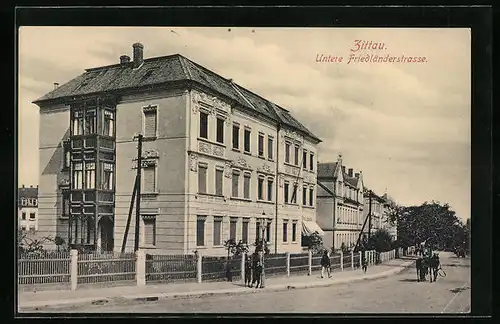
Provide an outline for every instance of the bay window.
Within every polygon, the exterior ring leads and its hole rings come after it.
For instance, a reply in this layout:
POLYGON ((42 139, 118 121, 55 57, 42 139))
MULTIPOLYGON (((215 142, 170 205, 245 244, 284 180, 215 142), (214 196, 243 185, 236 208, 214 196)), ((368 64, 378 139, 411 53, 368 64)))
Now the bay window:
POLYGON ((110 111, 106 110, 104 112, 103 135, 104 135, 112 137, 114 136, 114 113, 110 111))
POLYGON ((85 121, 85 134, 95 134, 97 129, 97 123, 96 112, 95 110, 91 110, 86 112, 85 121))
POLYGON ((111 163, 107 163, 103 162, 102 165, 102 182, 101 189, 108 190, 113 190, 113 183, 114 165, 111 163))
POLYGON ((73 126, 73 131, 72 135, 83 135, 83 116, 82 112, 78 111, 74 111, 72 120, 73 126))
POLYGON ((74 163, 73 166, 73 179, 72 183, 73 185, 73 189, 83 189, 83 163, 79 162, 80 163, 74 163))
POLYGON ((95 162, 86 162, 85 165, 85 180, 86 178, 85 184, 85 188, 88 189, 94 189, 95 187, 95 170, 96 170, 95 166, 95 162))

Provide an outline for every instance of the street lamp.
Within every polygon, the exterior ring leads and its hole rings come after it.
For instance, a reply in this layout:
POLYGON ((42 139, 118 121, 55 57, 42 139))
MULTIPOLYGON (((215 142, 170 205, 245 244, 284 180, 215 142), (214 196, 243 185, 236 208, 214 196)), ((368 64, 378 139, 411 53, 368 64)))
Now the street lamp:
MULTIPOLYGON (((264 288, 265 286, 265 274, 264 259, 266 239, 265 236, 265 228, 266 230, 265 222, 263 221, 261 224, 261 263, 262 267, 261 280, 261 287, 264 288)), ((262 212, 262 216, 264 216, 264 220, 266 215, 264 211, 262 212)))

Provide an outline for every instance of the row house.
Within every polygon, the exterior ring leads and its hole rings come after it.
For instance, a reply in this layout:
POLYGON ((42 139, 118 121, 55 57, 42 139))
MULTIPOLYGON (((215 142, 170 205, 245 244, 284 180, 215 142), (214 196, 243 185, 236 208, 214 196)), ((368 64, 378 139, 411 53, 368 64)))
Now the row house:
MULTIPOLYGON (((364 209, 364 218, 368 217, 370 209, 370 203, 371 205, 371 230, 372 234, 378 230, 383 229, 388 231, 394 241, 397 239, 397 224, 391 224, 388 217, 390 210, 395 204, 394 200, 387 195, 385 192, 384 195, 378 195, 369 189, 365 188, 364 209)), ((367 223, 363 232, 367 234, 369 227, 367 223)))
POLYGON ((88 69, 85 73, 58 87, 35 102, 40 108, 40 211, 39 228, 47 234, 63 236, 73 245, 85 245, 92 249, 119 250, 124 242, 128 250, 134 246, 135 227, 133 219, 125 239, 126 225, 138 166, 142 169, 141 198, 140 248, 150 252, 190 253, 194 250, 211 255, 225 255, 224 241, 231 238, 250 243, 264 238, 269 242, 272 252, 300 252, 302 235, 317 231, 323 234, 316 222, 317 145, 322 141, 294 118, 289 111, 237 84, 178 54, 144 59, 144 46, 137 42, 133 47, 133 59, 123 54, 118 64, 88 69), (142 164, 137 166, 137 144, 133 138, 138 133, 143 134, 142 164))
POLYGON ((352 168, 346 169, 343 163, 342 156, 339 155, 337 162, 321 163, 318 164, 318 178, 317 205, 317 222, 325 233, 324 244, 327 247, 332 247, 336 250, 340 249, 343 245, 348 248, 353 247, 356 243, 360 234, 364 219, 363 179, 362 172, 354 173, 352 168))
POLYGON ((24 231, 38 231, 38 186, 35 187, 31 186, 26 188, 23 184, 22 187, 18 189, 17 201, 18 209, 18 228, 24 231))

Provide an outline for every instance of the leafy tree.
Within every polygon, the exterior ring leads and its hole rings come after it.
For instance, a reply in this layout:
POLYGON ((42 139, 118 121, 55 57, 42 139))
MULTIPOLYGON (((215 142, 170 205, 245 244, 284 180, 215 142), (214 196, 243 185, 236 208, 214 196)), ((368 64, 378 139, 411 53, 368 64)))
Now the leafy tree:
POLYGON ((368 244, 370 248, 375 250, 378 252, 384 252, 392 250, 393 246, 392 238, 389 232, 385 229, 378 229, 375 233, 370 236, 370 240, 368 244))
POLYGON ((302 246, 306 247, 310 250, 316 253, 321 252, 323 249, 324 251, 323 240, 322 238, 317 231, 309 235, 302 235, 302 246))
POLYGON ((45 252, 44 244, 48 242, 55 242, 50 236, 38 237, 20 229, 18 229, 17 234, 18 253, 22 254, 33 255, 41 255, 45 252))

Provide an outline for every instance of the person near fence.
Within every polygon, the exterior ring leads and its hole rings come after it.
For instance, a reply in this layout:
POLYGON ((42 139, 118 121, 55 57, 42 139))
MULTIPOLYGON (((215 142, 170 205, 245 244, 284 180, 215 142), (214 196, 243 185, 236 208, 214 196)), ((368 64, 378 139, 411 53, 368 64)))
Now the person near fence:
POLYGON ((321 279, 322 277, 323 279, 325 270, 326 270, 329 279, 330 277, 331 279, 331 263, 329 255, 327 250, 325 250, 321 259, 321 279))
POLYGON ((366 252, 367 251, 363 250, 361 255, 362 259, 362 268, 363 272, 365 272, 366 274, 368 263, 366 253, 366 252))
POLYGON ((251 257, 248 255, 246 255, 245 258, 245 286, 251 287, 252 281, 252 274, 253 270, 251 257))
POLYGON ((262 261, 261 257, 257 251, 255 251, 253 255, 252 264, 253 272, 252 270, 253 275, 252 282, 250 286, 251 288, 255 284, 256 284, 256 288, 262 287, 261 276, 262 278, 262 272, 263 266, 261 261, 262 261))

